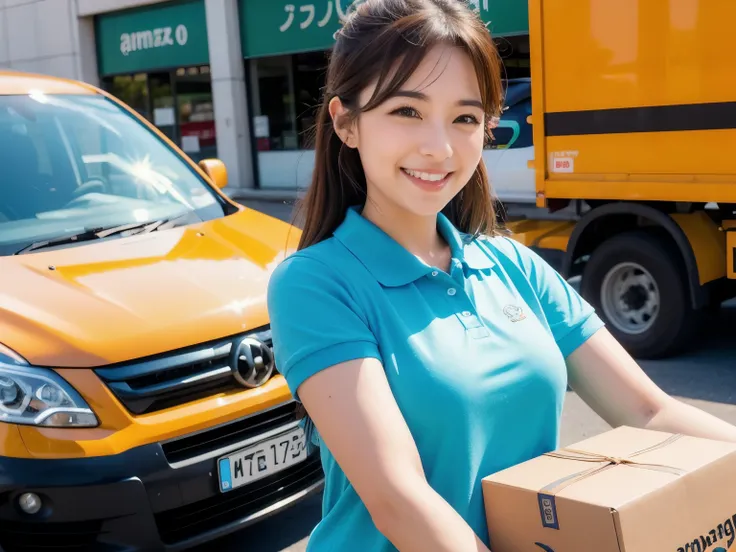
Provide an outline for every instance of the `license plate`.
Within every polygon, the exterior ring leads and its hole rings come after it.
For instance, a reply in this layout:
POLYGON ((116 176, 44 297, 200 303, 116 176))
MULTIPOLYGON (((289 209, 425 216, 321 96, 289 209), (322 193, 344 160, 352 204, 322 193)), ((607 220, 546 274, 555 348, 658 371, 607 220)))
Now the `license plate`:
POLYGON ((299 427, 241 450, 218 460, 218 469, 221 492, 227 492, 260 479, 279 472, 305 460, 307 456, 305 435, 303 430, 299 427))

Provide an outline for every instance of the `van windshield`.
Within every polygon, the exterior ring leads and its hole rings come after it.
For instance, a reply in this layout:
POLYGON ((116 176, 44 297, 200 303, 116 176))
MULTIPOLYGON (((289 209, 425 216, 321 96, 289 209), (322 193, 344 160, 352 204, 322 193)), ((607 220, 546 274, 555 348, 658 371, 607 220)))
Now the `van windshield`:
POLYGON ((188 222, 211 220, 225 215, 227 206, 187 163, 153 133, 125 110, 103 96, 83 95, 46 95, 40 94, 0 96, 0 255, 10 255, 33 243, 91 229, 175 219, 188 222))

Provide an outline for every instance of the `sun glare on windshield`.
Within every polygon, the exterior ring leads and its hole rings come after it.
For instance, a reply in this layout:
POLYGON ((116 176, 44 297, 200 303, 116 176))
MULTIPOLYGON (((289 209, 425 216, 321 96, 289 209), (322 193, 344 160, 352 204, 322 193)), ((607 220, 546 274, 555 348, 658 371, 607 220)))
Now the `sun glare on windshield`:
POLYGON ((29 243, 66 234, 70 228, 95 228, 175 218, 191 212, 195 219, 206 220, 224 216, 226 207, 187 162, 171 149, 141 122, 111 101, 101 96, 83 95, 54 96, 35 91, 26 96, 0 96, 0 160, 4 173, 0 183, 0 255, 5 255, 29 243))

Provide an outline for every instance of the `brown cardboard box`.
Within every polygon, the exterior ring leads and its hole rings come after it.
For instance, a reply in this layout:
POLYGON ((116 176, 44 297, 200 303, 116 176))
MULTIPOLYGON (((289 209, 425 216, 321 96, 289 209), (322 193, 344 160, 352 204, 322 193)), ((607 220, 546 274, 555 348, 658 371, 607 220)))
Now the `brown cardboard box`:
POLYGON ((727 443, 626 427, 620 427, 566 448, 536 458, 487 477, 482 482, 492 552, 724 552, 736 549, 736 444, 727 443))

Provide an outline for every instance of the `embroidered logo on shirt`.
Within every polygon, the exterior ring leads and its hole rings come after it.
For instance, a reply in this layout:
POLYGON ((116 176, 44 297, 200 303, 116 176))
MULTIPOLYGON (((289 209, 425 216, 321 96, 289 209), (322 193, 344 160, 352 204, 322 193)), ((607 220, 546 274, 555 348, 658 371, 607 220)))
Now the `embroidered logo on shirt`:
POLYGON ((523 320, 527 317, 520 307, 513 305, 507 305, 503 310, 504 314, 509 318, 511 322, 518 322, 523 320))

